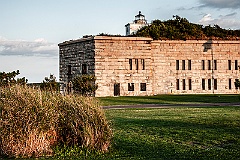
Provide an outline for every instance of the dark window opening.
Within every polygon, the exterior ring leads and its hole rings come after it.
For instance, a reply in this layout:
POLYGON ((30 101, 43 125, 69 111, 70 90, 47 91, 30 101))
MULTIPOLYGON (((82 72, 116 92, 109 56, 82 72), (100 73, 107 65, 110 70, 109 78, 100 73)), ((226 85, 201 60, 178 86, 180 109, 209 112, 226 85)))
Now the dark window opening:
POLYGON ((146 91, 146 83, 140 83, 140 91, 146 91))
POLYGON ((205 79, 202 79, 202 90, 205 90, 205 79))
POLYGON ((82 74, 87 74, 87 64, 82 64, 82 74))
POLYGON ((192 90, 192 81, 193 80, 189 79, 189 90, 192 90))
POLYGON ((115 83, 114 86, 114 96, 120 96, 120 83, 115 83))
POLYGON ((240 83, 239 79, 235 79, 234 85, 235 83, 235 89, 238 89, 240 85, 240 83))
POLYGON ((135 59, 136 69, 137 71, 139 68, 138 59, 135 59))
POLYGON ((217 79, 214 79, 214 90, 217 90, 217 79))
POLYGON ((179 83, 180 85, 179 80, 178 78, 176 81, 176 89, 179 90, 180 88, 179 83))
POLYGON ((217 70, 217 60, 214 60, 214 70, 217 70))
POLYGON ((67 68, 68 68, 67 74, 70 75, 72 74, 71 71, 72 73, 71 69, 72 69, 70 64, 69 66, 68 64, 67 68))
POLYGON ((185 60, 182 60, 182 70, 185 70, 185 60))
POLYGON ((179 60, 176 60, 176 70, 179 70, 179 60))
POLYGON ((191 60, 188 60, 188 70, 191 70, 191 60))
POLYGON ((208 90, 211 90, 211 79, 208 79, 208 90))
POLYGON ((128 83, 128 91, 134 91, 134 83, 128 83))
POLYGON ((211 70, 211 60, 208 60, 208 70, 211 70))
POLYGON ((229 79, 229 88, 231 91, 232 87, 232 81, 233 80, 229 79))
POLYGON ((183 90, 186 90, 186 82, 184 78, 182 82, 183 86, 183 90))
POLYGON ((228 60, 228 70, 231 70, 231 60, 228 60))
POLYGON ((205 70, 205 62, 206 61, 202 60, 202 70, 205 70))
POLYGON ((129 69, 132 70, 132 59, 129 59, 129 69))
POLYGON ((238 70, 238 60, 235 60, 235 70, 238 70))

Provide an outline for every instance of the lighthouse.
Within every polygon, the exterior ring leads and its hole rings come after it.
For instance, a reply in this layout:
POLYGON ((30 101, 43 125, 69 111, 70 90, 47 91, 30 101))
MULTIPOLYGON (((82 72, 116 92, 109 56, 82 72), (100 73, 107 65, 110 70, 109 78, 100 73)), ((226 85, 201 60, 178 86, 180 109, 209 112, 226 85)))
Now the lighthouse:
POLYGON ((125 25, 126 31, 126 36, 131 35, 135 33, 140 29, 143 27, 148 25, 144 15, 140 12, 142 11, 139 11, 139 14, 135 16, 135 21, 134 19, 133 23, 129 23, 125 25))

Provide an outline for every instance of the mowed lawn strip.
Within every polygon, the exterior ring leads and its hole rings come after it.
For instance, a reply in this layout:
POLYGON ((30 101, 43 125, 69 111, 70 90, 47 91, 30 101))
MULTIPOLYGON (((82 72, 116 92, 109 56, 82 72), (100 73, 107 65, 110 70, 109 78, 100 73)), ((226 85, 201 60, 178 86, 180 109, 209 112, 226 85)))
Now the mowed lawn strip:
POLYGON ((185 159, 240 159, 240 107, 210 107, 198 108, 182 108, 154 109, 133 109, 111 110, 106 110, 106 114, 112 125, 114 134, 111 151, 105 158, 108 159, 185 159))
POLYGON ((235 94, 236 95, 166 95, 146 96, 133 96, 113 97, 101 97, 97 98, 101 101, 101 106, 120 105, 127 105, 146 104, 177 104, 200 103, 235 103, 240 102, 240 100, 239 95, 235 94))

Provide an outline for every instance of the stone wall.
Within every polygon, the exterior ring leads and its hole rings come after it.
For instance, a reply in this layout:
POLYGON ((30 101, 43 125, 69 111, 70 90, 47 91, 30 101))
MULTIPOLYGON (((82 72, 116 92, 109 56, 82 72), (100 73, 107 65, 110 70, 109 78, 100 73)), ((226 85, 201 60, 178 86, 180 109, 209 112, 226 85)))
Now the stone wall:
POLYGON ((88 38, 85 38, 77 40, 67 41, 59 44, 59 71, 60 75, 59 77, 61 82, 67 83, 77 76, 82 75, 82 73, 84 65, 86 65, 87 73, 92 74, 96 73, 95 72, 95 57, 94 59, 95 53, 94 51, 95 47, 92 37, 88 38))
POLYGON ((238 68, 235 69, 235 60, 237 60, 237 66, 239 66, 240 58, 240 41, 152 41, 152 50, 154 62, 153 65, 155 75, 154 79, 155 85, 153 86, 155 94, 171 93, 178 94, 194 94, 201 93, 206 94, 215 93, 219 94, 234 93, 238 93, 238 90, 235 89, 234 82, 240 76, 238 68), (205 79, 205 89, 202 89, 202 79, 205 79), (191 70, 188 69, 188 60, 192 61, 191 62, 191 70), (231 60, 231 68, 229 71, 228 64, 229 60, 231 60), (176 69, 177 60, 179 60, 179 70, 176 69), (183 60, 185 60, 185 71, 182 67, 183 60), (177 90, 177 79, 179 79, 179 90, 177 90), (211 87, 208 89, 208 82, 210 78, 211 87), (214 78, 217 86, 214 90, 214 78), (203 70, 203 66, 202 61, 204 60, 205 69, 203 70), (191 89, 189 89, 189 81, 191 81, 191 89), (183 82, 185 79, 185 91, 183 88, 184 83, 183 82), (229 81, 231 81, 231 88, 229 88, 229 81), (208 68, 208 62, 210 62, 210 68, 208 68))
POLYGON ((95 58, 96 66, 95 71, 99 88, 96 93, 96 96, 114 96, 114 84, 120 83, 120 95, 130 96, 139 95, 152 95, 152 79, 153 75, 152 70, 151 42, 151 38, 141 38, 119 37, 99 37, 95 37, 95 58), (134 86, 134 91, 128 91, 128 84, 133 82, 134 86), (146 83, 146 91, 141 91, 140 86, 141 83, 146 83), (130 68, 129 60, 132 60, 132 71, 130 68), (143 70, 143 60, 145 67, 143 70), (138 69, 137 67, 138 62, 138 69))
POLYGON ((96 92, 96 96, 112 96, 116 95, 127 96, 143 95, 166 94, 209 94, 213 93, 232 94, 239 92, 235 89, 234 82, 240 76, 238 68, 240 61, 240 41, 199 41, 195 40, 181 41, 155 41, 150 38, 120 37, 94 36, 96 37, 85 38, 73 41, 69 41, 59 44, 60 52, 60 79, 65 82, 68 81, 68 66, 72 65, 72 76, 81 75, 82 68, 82 64, 87 64, 88 70, 88 74, 95 74, 97 79, 96 83, 100 86, 96 92), (182 66, 185 61, 184 69, 182 66), (179 68, 176 67, 179 62, 179 68), (203 87, 203 81, 206 83, 203 87), (119 94, 116 88, 119 88, 119 94), (203 67, 203 60, 204 62, 204 70, 203 67), (229 70, 229 64, 231 67, 229 70), (237 67, 235 70, 235 64, 237 67), (132 87, 133 83, 134 89, 132 87))

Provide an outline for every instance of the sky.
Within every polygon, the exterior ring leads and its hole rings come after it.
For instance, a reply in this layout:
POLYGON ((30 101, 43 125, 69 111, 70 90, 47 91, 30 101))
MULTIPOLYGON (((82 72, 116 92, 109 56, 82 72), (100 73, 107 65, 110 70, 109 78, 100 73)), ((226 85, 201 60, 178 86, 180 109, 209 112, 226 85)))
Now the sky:
POLYGON ((164 20, 172 19, 174 14, 186 18, 191 22, 205 25, 216 24, 223 28, 230 29, 240 29, 240 0, 162 0, 103 0, 99 1, 95 0, 0 0, 0 72, 8 72, 20 70, 20 77, 26 77, 29 82, 42 82, 44 78, 52 74, 58 79, 59 75, 59 65, 58 44, 67 40, 78 39, 85 35, 96 35, 100 33, 115 34, 125 35, 125 25, 132 22, 140 10, 144 14, 149 23, 155 19, 164 20))

